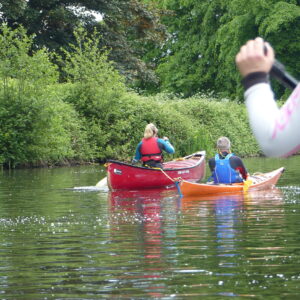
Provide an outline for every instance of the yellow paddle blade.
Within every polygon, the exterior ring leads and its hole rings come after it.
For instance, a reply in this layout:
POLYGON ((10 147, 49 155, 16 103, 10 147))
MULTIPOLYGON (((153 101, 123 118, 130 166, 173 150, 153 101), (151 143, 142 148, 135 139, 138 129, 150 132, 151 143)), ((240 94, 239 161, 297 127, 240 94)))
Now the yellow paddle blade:
POLYGON ((248 191, 249 187, 253 184, 252 180, 248 179, 244 181, 243 190, 244 192, 248 191))

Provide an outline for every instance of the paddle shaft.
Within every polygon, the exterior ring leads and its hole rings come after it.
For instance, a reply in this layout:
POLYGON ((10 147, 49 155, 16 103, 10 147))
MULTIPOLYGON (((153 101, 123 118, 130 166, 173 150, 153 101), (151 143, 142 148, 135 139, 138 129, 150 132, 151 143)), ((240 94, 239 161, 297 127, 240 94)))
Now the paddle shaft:
MULTIPOLYGON (((275 59, 275 60, 270 71, 270 75, 274 78, 276 79, 283 85, 287 88, 291 89, 292 91, 298 84, 298 80, 296 79, 292 76, 285 70, 285 66, 282 63, 275 59)), ((264 51, 266 55, 267 52, 267 48, 268 47, 264 46, 264 51)))
POLYGON ((276 79, 283 85, 287 88, 291 89, 292 90, 298 85, 298 81, 285 70, 285 66, 277 60, 276 59, 271 69, 270 74, 272 77, 276 79))

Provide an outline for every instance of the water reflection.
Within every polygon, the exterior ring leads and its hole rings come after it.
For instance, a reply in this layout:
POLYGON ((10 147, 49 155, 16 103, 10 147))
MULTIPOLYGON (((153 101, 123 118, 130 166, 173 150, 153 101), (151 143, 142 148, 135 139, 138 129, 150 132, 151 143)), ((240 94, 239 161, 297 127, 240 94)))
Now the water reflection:
POLYGON ((260 275, 265 273, 264 267, 265 263, 258 267, 254 262, 260 260, 266 260, 266 249, 272 251, 273 258, 280 258, 282 248, 277 245, 270 246, 270 241, 276 243, 277 239, 282 239, 284 224, 280 223, 284 220, 283 199, 283 193, 278 189, 275 188, 271 190, 234 195, 227 195, 204 197, 182 198, 182 210, 191 217, 199 220, 198 227, 207 228, 212 233, 214 228, 215 236, 214 241, 209 242, 209 237, 201 237, 205 238, 210 248, 208 253, 214 253, 215 268, 211 268, 211 263, 209 271, 216 277, 218 285, 223 286, 232 287, 232 293, 237 290, 235 286, 245 275, 242 270, 247 268, 249 277, 256 277, 254 269, 261 268, 260 275), (248 268, 253 265, 253 270, 248 268))
MULTIPOLYGON (((299 169, 296 163, 293 172, 288 168, 280 182, 280 189, 229 196, 207 197, 192 199, 180 199, 175 191, 149 191, 112 193, 66 190, 65 187, 90 186, 96 182, 99 174, 88 167, 71 169, 34 170, 30 172, 16 171, 12 174, 0 174, 0 205, 1 209, 0 228, 1 261, 0 276, 0 293, 3 299, 95 299, 103 298, 159 299, 223 299, 229 296, 264 299, 268 297, 298 299, 300 277, 299 272, 299 208, 300 198, 298 178, 299 169)), ((253 168, 257 169, 256 160, 253 168)))
POLYGON ((134 274, 126 274, 125 279, 131 279, 142 278, 153 283, 146 287, 147 294, 152 297, 163 297, 166 284, 161 281, 164 280, 164 272, 170 267, 164 254, 165 242, 166 235, 170 237, 174 236, 174 227, 170 223, 176 222, 176 218, 168 218, 168 215, 176 216, 179 206, 179 196, 174 196, 174 192, 170 192, 163 190, 149 190, 147 191, 133 191, 110 192, 108 196, 110 211, 110 218, 111 234, 113 239, 121 236, 128 235, 128 224, 134 224, 134 228, 130 226, 131 235, 133 235, 132 240, 138 240, 138 245, 143 257, 143 261, 140 265, 142 270, 138 268, 134 274))
MULTIPOLYGON (((237 270, 232 268, 237 266, 239 262, 238 257, 242 256, 241 255, 239 246, 239 242, 242 238, 242 222, 241 217, 244 211, 244 194, 238 194, 236 195, 224 195, 200 197, 188 198, 182 198, 182 207, 185 212, 191 215, 191 217, 199 219, 201 228, 209 228, 209 232, 214 232, 214 237, 205 237, 206 240, 212 239, 209 248, 208 253, 213 253, 215 258, 214 260, 215 268, 222 268, 215 274, 218 279, 218 284, 223 285, 224 281, 223 277, 230 277, 236 275, 237 270), (230 272, 226 269, 221 272, 219 271, 223 268, 231 268, 230 272)), ((213 274, 214 273, 213 269, 208 270, 213 274)))
POLYGON ((152 191, 147 193, 142 193, 139 197, 137 192, 111 192, 109 196, 109 200, 111 211, 115 213, 118 212, 119 216, 123 216, 123 218, 116 218, 112 219, 113 229, 119 231, 124 227, 119 226, 125 221, 125 217, 128 221, 133 219, 137 222, 143 243, 145 246, 145 253, 144 257, 150 262, 159 262, 161 255, 161 240, 162 236, 161 211, 162 209, 160 192, 154 192, 152 191))
MULTIPOLYGON (((238 254, 235 253, 235 243, 239 229, 238 228, 238 218, 237 214, 240 207, 242 208, 241 204, 243 200, 242 196, 238 197, 230 196, 223 196, 216 200, 215 203, 216 226, 217 248, 218 256, 233 256, 238 254)), ((219 265, 226 266, 232 265, 220 262, 219 265)))
POLYGON ((238 282, 245 279, 244 269, 248 270, 247 276, 251 277, 250 286, 255 286, 259 276, 267 276, 264 272, 265 261, 261 266, 254 263, 260 260, 268 260, 265 249, 272 251, 273 259, 281 257, 281 247, 270 247, 270 239, 274 240, 283 234, 276 222, 283 219, 283 197, 281 191, 277 189, 267 191, 233 195, 223 195, 215 197, 191 198, 180 198, 173 194, 166 194, 156 191, 130 192, 111 192, 109 196, 111 235, 113 239, 126 237, 133 240, 137 240, 143 257, 143 262, 135 272, 124 275, 120 280, 134 280, 137 287, 144 288, 149 296, 156 297, 163 297, 172 284, 165 280, 172 277, 172 282, 180 295, 209 296, 212 288, 217 295, 239 295, 245 292, 243 288, 237 289, 238 282), (135 281, 142 278, 148 281, 147 287, 142 286, 135 281), (276 238, 265 238, 265 232, 270 233, 276 238), (258 276, 256 268, 262 268, 258 276), (275 213, 277 218, 272 219, 275 213), (251 270, 251 265, 256 271, 251 270))

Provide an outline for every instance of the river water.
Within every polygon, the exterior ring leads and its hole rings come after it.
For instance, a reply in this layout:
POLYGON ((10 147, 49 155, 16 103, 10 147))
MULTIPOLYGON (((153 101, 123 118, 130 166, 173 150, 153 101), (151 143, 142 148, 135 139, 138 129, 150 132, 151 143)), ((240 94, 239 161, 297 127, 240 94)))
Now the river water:
POLYGON ((105 189, 97 190, 90 188, 106 175, 103 166, 86 166, 63 168, 2 171, 0 175, 0 299, 200 299, 224 299, 232 297, 239 299, 297 299, 300 292, 300 155, 287 159, 248 158, 244 160, 250 172, 266 172, 284 166, 286 170, 279 182, 277 189, 256 193, 195 200, 181 199, 173 190, 112 193, 105 189))

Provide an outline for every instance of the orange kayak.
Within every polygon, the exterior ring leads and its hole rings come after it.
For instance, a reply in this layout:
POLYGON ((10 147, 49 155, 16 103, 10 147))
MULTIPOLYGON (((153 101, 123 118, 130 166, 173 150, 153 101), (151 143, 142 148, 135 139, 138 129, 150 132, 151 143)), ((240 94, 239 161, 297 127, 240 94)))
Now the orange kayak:
POLYGON ((208 195, 228 193, 237 193, 242 192, 246 190, 264 190, 269 189, 275 186, 284 171, 284 166, 278 169, 267 173, 263 173, 255 174, 251 175, 249 179, 244 183, 226 184, 194 183, 183 180, 180 183, 180 191, 183 196, 195 196, 208 195))

